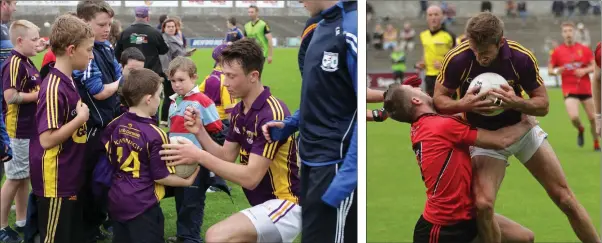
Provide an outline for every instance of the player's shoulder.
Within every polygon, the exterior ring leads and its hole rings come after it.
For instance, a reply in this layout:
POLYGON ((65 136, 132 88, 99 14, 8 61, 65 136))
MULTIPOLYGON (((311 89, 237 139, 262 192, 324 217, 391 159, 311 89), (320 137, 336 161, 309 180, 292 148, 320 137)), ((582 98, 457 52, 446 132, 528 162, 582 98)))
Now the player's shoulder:
POLYGON ((147 141, 145 142, 150 143, 154 142, 163 143, 169 143, 169 139, 166 132, 156 125, 151 123, 140 123, 140 132, 143 133, 147 141))
POLYGON ((317 24, 323 19, 322 15, 319 15, 311 17, 306 21, 305 28, 306 29, 311 26, 317 24))
POLYGON ((596 52, 600 52, 601 48, 601 46, 602 42, 598 42, 596 48, 595 47, 596 52))
POLYGON ((451 49, 445 54, 444 59, 444 65, 452 65, 455 67, 459 67, 465 65, 469 65, 474 58, 475 58, 474 55, 470 49, 468 41, 464 41, 451 49))
POLYGON ((511 40, 507 39, 506 41, 511 52, 512 57, 512 61, 515 61, 519 63, 529 63, 529 62, 537 64, 537 60, 533 52, 518 42, 511 40))
POLYGON ((265 103, 261 109, 258 115, 258 119, 264 121, 279 120, 283 120, 286 116, 290 115, 287 107, 285 103, 281 100, 270 94, 266 99, 265 103))

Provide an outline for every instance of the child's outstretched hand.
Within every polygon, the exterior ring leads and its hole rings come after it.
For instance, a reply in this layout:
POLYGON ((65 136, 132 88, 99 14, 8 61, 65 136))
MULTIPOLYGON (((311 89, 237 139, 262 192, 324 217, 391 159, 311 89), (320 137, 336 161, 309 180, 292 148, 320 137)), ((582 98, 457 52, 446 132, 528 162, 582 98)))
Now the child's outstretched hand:
POLYGON ((191 106, 188 106, 185 111, 184 114, 184 118, 185 122, 184 124, 186 128, 190 133, 195 134, 195 135, 199 133, 200 129, 203 129, 202 120, 201 114, 199 110, 191 106))

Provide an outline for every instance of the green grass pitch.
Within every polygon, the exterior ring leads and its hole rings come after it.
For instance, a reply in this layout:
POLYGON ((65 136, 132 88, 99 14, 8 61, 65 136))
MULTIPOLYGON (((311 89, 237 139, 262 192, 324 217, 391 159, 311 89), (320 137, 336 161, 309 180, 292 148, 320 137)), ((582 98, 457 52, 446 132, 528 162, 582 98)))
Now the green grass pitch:
MULTIPOLYGON (((409 125, 389 120, 383 123, 367 123, 367 232, 368 242, 411 242, 415 224, 424 207, 426 190, 419 173, 419 169, 410 143, 409 125)), ((565 111, 562 95, 559 89, 551 88, 549 92, 550 100, 550 111, 547 116, 539 119, 540 125, 549 135, 549 140, 561 162, 570 186, 589 214, 598 230, 600 225, 600 153, 593 152, 593 142, 590 134, 586 133, 586 144, 582 149, 576 146, 576 131, 572 126, 565 111)), ((495 206, 496 211, 531 229, 535 234, 535 242, 578 242, 566 218, 549 198, 541 186, 517 160, 513 158, 510 163, 495 206)), ((582 109, 580 118, 588 130, 590 126, 582 109)), ((377 104, 368 106, 376 109, 377 104)))
MULTIPOLYGON (((301 83, 301 78, 297 63, 297 55, 298 49, 274 49, 273 64, 265 64, 261 82, 270 87, 272 94, 286 103, 292 114, 299 106, 301 83)), ((218 222, 239 211, 249 207, 249 204, 240 186, 230 183, 233 189, 232 193, 234 205, 225 193, 208 193, 207 195, 204 220, 202 230, 203 236, 209 226, 218 222)), ((161 205, 165 218, 165 238, 175 236, 176 232, 176 223, 175 202, 173 198, 168 198, 161 201, 161 205)), ((200 49, 192 57, 198 67, 199 84, 213 69, 214 62, 211 56, 212 49, 200 49)), ((41 54, 32 59, 39 68, 44 54, 41 54)), ((14 224, 14 211, 9 217, 9 222, 11 226, 14 224)))

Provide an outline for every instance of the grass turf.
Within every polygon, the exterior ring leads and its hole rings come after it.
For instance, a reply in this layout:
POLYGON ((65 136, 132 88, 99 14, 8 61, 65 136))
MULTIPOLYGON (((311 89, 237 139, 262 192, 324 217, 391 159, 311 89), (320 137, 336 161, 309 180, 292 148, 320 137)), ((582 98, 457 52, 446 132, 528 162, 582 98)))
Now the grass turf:
MULTIPOLYGON (((269 87, 273 95, 282 100, 286 103, 292 114, 299 107, 301 79, 297 63, 297 49, 282 48, 274 50, 273 64, 265 64, 262 76, 262 82, 269 87)), ((212 225, 243 209, 248 208, 249 204, 240 186, 230 183, 232 190, 234 205, 225 193, 208 193, 207 195, 204 219, 202 230, 203 234, 212 225)), ((214 62, 211 56, 212 49, 199 49, 192 57, 198 68, 199 84, 213 69, 214 62)), ((165 218, 165 238, 175 236, 176 232, 176 223, 175 202, 173 198, 168 198, 161 201, 161 205, 165 218)), ((31 59, 39 69, 43 57, 43 53, 31 59)), ((9 221, 11 227, 14 223, 14 212, 10 212, 9 221)))
MULTIPOLYGON (((383 123, 367 123, 367 242, 411 242, 415 224, 424 207, 426 189, 420 177, 419 170, 411 145, 408 125, 389 120, 383 123)), ((593 151, 593 142, 590 134, 586 132, 585 147, 579 148, 576 144, 576 132, 566 114, 560 89, 551 88, 549 92, 550 98, 550 111, 547 116, 539 119, 540 125, 549 135, 548 139, 560 160, 570 186, 582 204, 587 210, 597 229, 599 229, 600 221, 600 153, 593 151)), ((510 163, 495 206, 496 211, 531 229, 535 233, 536 242, 578 242, 565 216, 548 197, 545 191, 520 162, 513 158, 510 163)), ((581 110, 581 119, 588 132, 590 127, 585 113, 581 110)), ((368 107, 377 108, 376 104, 368 107)))

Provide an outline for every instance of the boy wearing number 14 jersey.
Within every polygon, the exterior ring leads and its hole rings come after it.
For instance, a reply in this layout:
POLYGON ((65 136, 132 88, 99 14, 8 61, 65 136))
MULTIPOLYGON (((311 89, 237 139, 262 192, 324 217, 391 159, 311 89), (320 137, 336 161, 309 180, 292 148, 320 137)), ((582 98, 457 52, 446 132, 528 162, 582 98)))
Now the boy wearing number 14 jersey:
POLYGON ((113 222, 114 243, 133 243, 137 242, 152 243, 164 243, 164 217, 158 202, 165 196, 165 189, 163 185, 177 187, 190 186, 198 173, 198 168, 187 180, 170 174, 175 173, 175 168, 169 167, 161 159, 159 153, 163 144, 170 143, 166 133, 156 126, 151 116, 155 115, 162 98, 162 78, 148 68, 130 71, 122 88, 123 101, 129 110, 108 124, 102 136, 101 141, 105 146, 109 162, 115 169, 112 179, 112 185, 109 191, 109 203, 108 208, 109 214, 113 222))

